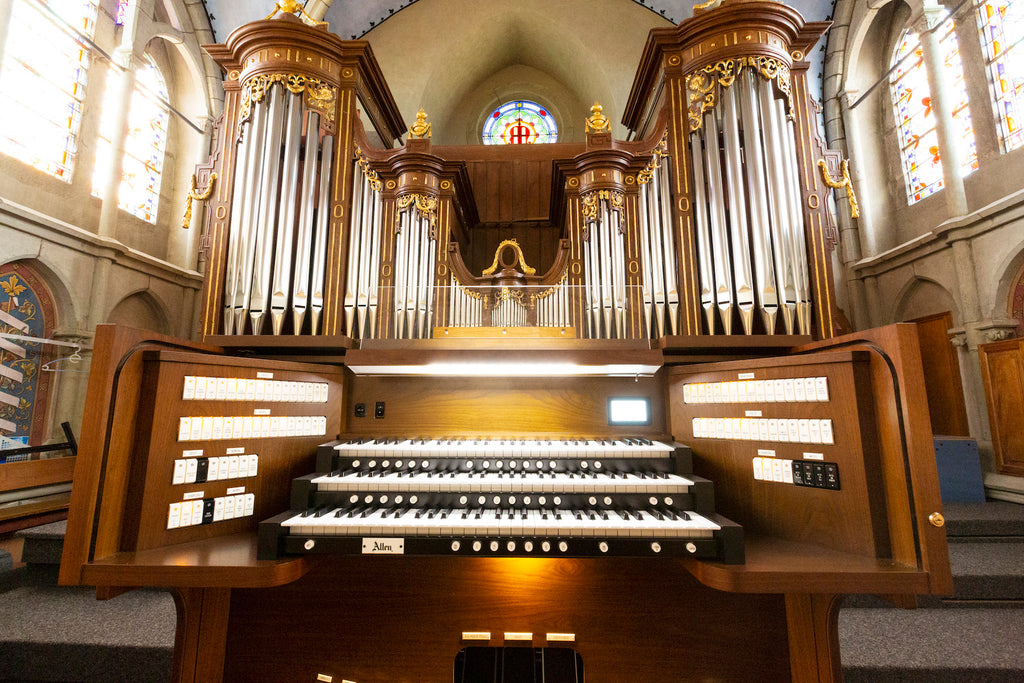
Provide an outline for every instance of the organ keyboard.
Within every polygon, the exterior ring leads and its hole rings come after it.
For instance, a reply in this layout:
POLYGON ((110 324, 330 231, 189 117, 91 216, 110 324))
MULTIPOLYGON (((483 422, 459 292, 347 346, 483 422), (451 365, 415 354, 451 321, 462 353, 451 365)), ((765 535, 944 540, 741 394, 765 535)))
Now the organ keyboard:
POLYGON ((325 444, 318 448, 316 472, 293 480, 290 510, 260 523, 259 552, 261 559, 301 553, 369 554, 378 553, 513 556, 688 556, 742 564, 744 555, 742 527, 714 513, 713 482, 693 475, 689 447, 641 438, 460 439, 446 438, 351 438, 325 444))

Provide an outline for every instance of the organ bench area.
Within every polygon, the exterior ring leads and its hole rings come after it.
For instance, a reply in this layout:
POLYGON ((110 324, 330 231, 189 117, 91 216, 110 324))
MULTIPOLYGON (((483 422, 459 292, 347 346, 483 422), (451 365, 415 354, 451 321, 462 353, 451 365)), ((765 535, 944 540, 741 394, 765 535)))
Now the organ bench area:
POLYGON ((851 333, 834 301, 830 251, 835 242, 825 185, 846 166, 816 138, 804 57, 826 28, 773 1, 725 0, 675 27, 651 31, 622 118, 630 139, 614 141, 594 109, 584 141, 519 147, 433 146, 428 138, 401 140, 404 124, 370 48, 285 14, 241 27, 207 51, 224 69, 225 108, 215 130, 212 159, 196 171, 207 257, 198 343, 107 325, 97 329, 61 573, 64 584, 96 586, 100 599, 142 586, 170 590, 178 612, 173 681, 408 682, 840 681, 837 618, 844 594, 870 592, 910 607, 917 595, 950 593, 952 587, 919 351, 913 327, 902 325, 851 333))

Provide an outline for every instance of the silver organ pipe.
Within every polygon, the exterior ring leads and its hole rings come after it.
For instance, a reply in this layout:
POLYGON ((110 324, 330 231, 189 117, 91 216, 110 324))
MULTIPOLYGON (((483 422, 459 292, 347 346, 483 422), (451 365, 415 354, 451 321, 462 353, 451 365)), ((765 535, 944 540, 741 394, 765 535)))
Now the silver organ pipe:
POLYGON ((285 119, 284 90, 282 86, 273 84, 266 96, 269 103, 267 126, 267 142, 263 149, 263 169, 259 190, 258 213, 254 219, 253 269, 248 292, 248 308, 254 334, 261 334, 264 317, 268 307, 268 290, 270 286, 274 247, 274 231, 277 221, 278 203, 281 199, 279 185, 281 174, 281 148, 285 119))
POLYGON ((310 292, 311 334, 317 333, 324 302, 324 292, 327 263, 328 231, 330 223, 329 194, 333 153, 334 136, 325 136, 322 141, 317 206, 315 224, 313 262, 312 261, 310 292))
POLYGON ((296 239, 295 286, 292 301, 293 328, 297 335, 302 328, 309 305, 310 285, 314 247, 314 214, 315 202, 318 195, 316 183, 317 176, 319 144, 313 144, 314 133, 319 127, 319 115, 310 111, 307 117, 306 128, 306 143, 303 156, 301 185, 298 196, 299 208, 299 219, 296 239))
POLYGON ((744 334, 753 334, 754 292, 749 234, 747 229, 746 192, 744 182, 740 132, 735 89, 727 87, 723 93, 723 136, 725 163, 725 186, 728 190, 728 208, 730 219, 730 237, 733 248, 733 274, 737 306, 744 334))
POLYGON ((785 174, 780 146, 782 141, 775 109, 771 83, 757 78, 757 99, 761 111, 763 140, 767 173, 770 180, 767 184, 771 214, 771 231, 776 268, 776 276, 782 298, 784 327, 787 334, 793 334, 796 309, 796 277, 793 265, 793 242, 789 208, 789 192, 783 185, 785 174))
POLYGON ((301 332, 307 311, 313 310, 312 331, 315 335, 323 299, 329 217, 329 192, 333 137, 320 137, 319 114, 306 109, 302 95, 273 82, 259 99, 252 100, 250 118, 241 124, 237 150, 225 273, 224 334, 246 334, 246 317, 250 320, 251 334, 262 334, 269 316, 272 334, 282 334, 290 308, 293 333, 301 332))
POLYGON ((644 308, 647 334, 653 338, 678 334, 679 297, 676 265, 677 257, 672 227, 672 204, 670 186, 671 160, 660 147, 648 167, 647 171, 639 175, 639 238, 644 308))
POLYGON ((756 292, 766 333, 774 333, 779 304, 769 231, 770 221, 767 197, 765 191, 767 181, 763 161, 763 150, 759 134, 746 135, 746 131, 758 131, 761 125, 754 86, 755 75, 750 70, 743 70, 734 84, 739 102, 741 127, 744 132, 744 165, 747 171, 746 186, 750 191, 749 215, 751 240, 753 249, 756 292))
POLYGON ((229 236, 229 240, 236 242, 237 252, 233 269, 226 272, 226 286, 225 306, 230 302, 233 334, 244 334, 247 303, 253 268, 253 236, 256 224, 256 204, 258 200, 258 191, 263 170, 263 151, 265 146, 266 115, 264 106, 256 105, 247 129, 243 134, 249 137, 243 174, 236 174, 234 183, 242 188, 242 203, 239 211, 238 230, 229 236))
POLYGON ((711 241, 711 229, 708 222, 708 200, 706 193, 708 182, 705 178, 703 158, 705 151, 702 147, 703 136, 699 133, 691 136, 690 145, 694 179, 694 211, 701 304, 704 310, 709 332, 713 334, 715 329, 714 318, 714 292, 713 255, 711 241))
POLYGON ((730 335, 734 307, 738 311, 745 335, 753 332, 754 307, 759 307, 766 333, 774 334, 780 306, 785 333, 810 334, 810 289, 793 123, 787 117, 785 100, 776 98, 772 82, 760 77, 756 68, 743 68, 731 84, 721 86, 720 104, 704 114, 702 126, 691 134, 689 143, 694 179, 694 213, 701 300, 710 334, 719 326, 730 335))
POLYGON ((811 334, 811 295, 805 236, 803 228, 803 215, 797 161, 794 122, 787 117, 785 110, 786 102, 777 98, 774 102, 781 127, 780 133, 783 141, 784 167, 786 175, 786 186, 790 194, 790 223, 792 230, 797 296, 797 318, 799 334, 811 334))
POLYGON ((589 313, 587 326, 589 338, 621 338, 626 335, 625 316, 626 287, 625 280, 625 252, 624 237, 621 227, 622 217, 620 207, 602 191, 594 196, 594 212, 588 224, 584 262, 589 313))
POLYGON ((287 310, 288 294, 291 289, 293 243, 297 204, 293 199, 296 195, 299 172, 302 126, 302 102, 300 96, 293 95, 287 98, 287 108, 281 188, 280 194, 283 206, 280 213, 274 252, 273 279, 270 301, 272 328, 275 335, 281 334, 287 310))
POLYGON ((732 290, 731 263, 725 202, 725 186, 720 153, 718 125, 714 110, 705 115, 705 133, 707 137, 704 157, 707 163, 709 218, 711 245, 714 254, 713 267, 715 300, 725 334, 731 334, 733 302, 732 290))
POLYGON ((238 280, 239 262, 243 249, 242 244, 244 240, 243 227, 249 225, 244 220, 243 209, 249 189, 248 185, 237 177, 249 167, 249 159, 254 143, 255 133, 251 120, 241 127, 240 138, 237 144, 236 169, 236 177, 232 193, 232 206, 239 208, 231 213, 225 272, 223 305, 224 311, 223 324, 224 334, 235 334, 235 324, 234 305, 238 280))
POLYGON ((372 338, 374 334, 378 294, 379 255, 382 225, 382 201, 379 190, 380 182, 375 176, 371 177, 364 171, 360 162, 356 161, 353 166, 352 211, 352 222, 350 227, 349 248, 344 306, 346 329, 352 338, 372 338))
POLYGON ((432 278, 437 247, 429 216, 419 210, 413 202, 405 209, 400 211, 397 235, 395 241, 395 289, 394 296, 395 338, 430 338, 433 324, 432 304, 433 300, 433 285, 432 278))
POLYGON ((473 294, 461 285, 452 273, 450 280, 450 327, 477 327, 482 325, 483 317, 483 299, 478 295, 473 294))

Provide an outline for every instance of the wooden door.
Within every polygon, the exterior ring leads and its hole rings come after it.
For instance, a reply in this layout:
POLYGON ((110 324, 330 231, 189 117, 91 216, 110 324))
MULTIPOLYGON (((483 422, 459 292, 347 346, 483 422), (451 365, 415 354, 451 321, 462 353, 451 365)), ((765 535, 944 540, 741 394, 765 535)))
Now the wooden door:
POLYGON ((949 311, 908 321, 917 324, 919 343, 925 380, 925 387, 933 435, 969 436, 964 396, 957 352, 950 341, 948 330, 953 327, 952 315, 949 311))

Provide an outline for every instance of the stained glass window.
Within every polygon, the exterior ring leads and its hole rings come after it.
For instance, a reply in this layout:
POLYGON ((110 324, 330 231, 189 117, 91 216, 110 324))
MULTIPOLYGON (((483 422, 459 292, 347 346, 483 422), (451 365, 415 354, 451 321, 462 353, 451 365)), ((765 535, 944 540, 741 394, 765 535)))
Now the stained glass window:
POLYGON ((981 39, 990 75, 990 79, 1004 150, 1008 151, 1024 145, 1024 133, 1021 128, 1024 111, 1024 46, 1019 45, 1024 38, 1024 2, 1006 0, 1001 2, 992 1, 984 2, 977 10, 981 39))
POLYGON ((484 144, 527 144, 552 143, 557 141, 557 125, 553 117, 545 108, 534 102, 526 100, 517 100, 505 104, 493 111, 484 124, 482 136, 484 144))
POLYGON ((128 0, 118 0, 115 20, 117 25, 123 25, 127 17, 127 12, 129 3, 128 0))
MULTIPOLYGON (((147 57, 146 62, 136 73, 136 86, 132 97, 128 118, 128 129, 122 166, 121 185, 119 191, 119 207, 140 218, 155 223, 169 117, 168 94, 165 82, 157 66, 147 57)), ((118 103, 112 100, 116 97, 115 78, 109 77, 101 124, 96 166, 93 178, 93 195, 101 195, 110 153, 115 111, 118 103)))
POLYGON ((97 0, 20 0, 13 2, 0 71, 0 151, 70 183, 77 150, 76 140, 79 130, 90 54, 81 36, 92 38, 97 14, 97 0))
MULTIPOLYGON (((16 353, 0 348, 0 363, 7 371, 0 375, 0 389, 10 400, 0 402, 0 462, 4 461, 4 449, 43 444, 46 434, 46 419, 53 374, 43 371, 44 363, 53 359, 52 348, 33 342, 16 340, 12 343, 25 353, 16 353)), ((53 298, 45 282, 26 261, 14 261, 0 266, 0 310, 8 317, 0 320, 0 332, 49 339, 55 326, 55 307, 53 298)), ((16 456, 18 460, 28 456, 16 456)))
MULTIPOLYGON (((941 189, 943 168, 923 51, 918 32, 906 30, 893 55, 894 69, 890 77, 890 90, 896 116, 901 156, 908 200, 911 205, 941 189)), ((953 125, 959 136, 964 158, 960 171, 965 176, 977 168, 978 164, 965 84, 953 22, 950 17, 937 29, 944 68, 943 73, 938 75, 945 82, 947 91, 954 96, 953 125)))

